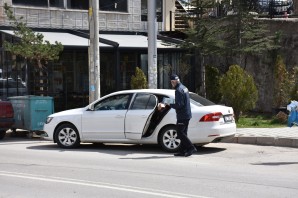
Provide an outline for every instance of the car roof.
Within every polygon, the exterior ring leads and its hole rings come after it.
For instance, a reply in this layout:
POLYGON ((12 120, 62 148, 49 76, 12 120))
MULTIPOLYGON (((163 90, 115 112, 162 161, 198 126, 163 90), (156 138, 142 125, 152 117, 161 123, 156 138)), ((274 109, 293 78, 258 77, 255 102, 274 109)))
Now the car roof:
POLYGON ((125 90, 114 92, 108 95, 120 94, 131 93, 145 93, 160 94, 164 95, 173 96, 175 95, 175 90, 167 89, 133 89, 129 90, 125 90))

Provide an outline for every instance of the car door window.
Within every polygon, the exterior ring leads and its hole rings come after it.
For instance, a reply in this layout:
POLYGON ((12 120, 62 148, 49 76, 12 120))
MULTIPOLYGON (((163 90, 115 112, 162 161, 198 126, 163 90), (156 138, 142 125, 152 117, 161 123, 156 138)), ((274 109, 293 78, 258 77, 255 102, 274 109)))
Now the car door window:
POLYGON ((109 97, 105 99, 94 105, 94 109, 95 111, 112 110, 124 110, 128 109, 130 96, 132 95, 128 94, 119 94, 121 95, 117 95, 109 97))
POLYGON ((156 97, 152 96, 154 95, 146 94, 138 94, 135 99, 131 108, 133 110, 141 110, 150 109, 154 109, 156 105, 156 97))

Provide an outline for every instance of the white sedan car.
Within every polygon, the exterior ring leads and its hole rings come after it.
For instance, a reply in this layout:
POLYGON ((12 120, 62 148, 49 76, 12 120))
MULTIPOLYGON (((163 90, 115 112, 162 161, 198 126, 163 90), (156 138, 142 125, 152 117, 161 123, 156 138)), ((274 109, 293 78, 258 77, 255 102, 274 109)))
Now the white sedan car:
MULTIPOLYGON (((157 106, 159 102, 174 101, 175 95, 175 90, 157 89, 141 89, 139 90, 128 90, 112 93, 101 98, 86 107, 64 111, 52 114, 48 117, 43 129, 45 132, 45 139, 51 140, 57 143, 61 148, 73 148, 78 146, 80 142, 91 143, 119 143, 142 144, 158 144, 165 150, 169 152, 177 152, 181 141, 177 138, 176 125, 176 111, 168 106, 160 111, 157 106)), ((189 123, 188 136, 194 144, 201 146, 213 142, 218 142, 226 138, 233 138, 236 132, 236 126, 233 114, 233 108, 221 105, 217 105, 194 93, 190 93, 191 102, 192 118, 189 123)))

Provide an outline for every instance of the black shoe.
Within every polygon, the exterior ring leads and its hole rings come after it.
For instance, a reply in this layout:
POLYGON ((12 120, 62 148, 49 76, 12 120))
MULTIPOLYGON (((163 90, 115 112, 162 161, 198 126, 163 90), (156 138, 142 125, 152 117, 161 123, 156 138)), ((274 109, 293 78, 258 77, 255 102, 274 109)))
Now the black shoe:
POLYGON ((186 152, 184 156, 187 157, 191 156, 193 153, 197 151, 198 150, 194 147, 190 149, 190 150, 186 152))
POLYGON ((177 152, 179 153, 175 153, 174 156, 185 156, 185 153, 177 152))

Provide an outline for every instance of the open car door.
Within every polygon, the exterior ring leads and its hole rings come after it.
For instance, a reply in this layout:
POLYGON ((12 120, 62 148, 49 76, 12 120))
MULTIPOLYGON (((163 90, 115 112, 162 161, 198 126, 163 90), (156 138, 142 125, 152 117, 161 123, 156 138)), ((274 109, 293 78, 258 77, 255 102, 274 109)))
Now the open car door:
POLYGON ((158 104, 158 99, 155 95, 147 93, 138 93, 135 98, 130 109, 128 111, 126 115, 125 122, 125 136, 127 139, 131 139, 138 140, 142 138, 143 132, 147 130, 149 124, 152 116, 158 104))

